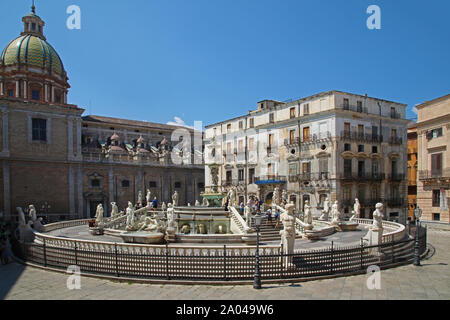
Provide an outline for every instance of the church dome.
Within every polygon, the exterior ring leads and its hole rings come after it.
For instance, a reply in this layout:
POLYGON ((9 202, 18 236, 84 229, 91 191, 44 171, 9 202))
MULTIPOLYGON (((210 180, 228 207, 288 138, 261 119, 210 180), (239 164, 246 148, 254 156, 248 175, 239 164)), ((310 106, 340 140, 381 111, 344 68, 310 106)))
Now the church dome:
POLYGON ((6 67, 10 66, 27 67, 28 71, 40 73, 51 74, 64 78, 66 75, 61 59, 53 47, 43 39, 37 36, 30 34, 22 35, 10 42, 2 52, 0 59, 0 65, 6 67))

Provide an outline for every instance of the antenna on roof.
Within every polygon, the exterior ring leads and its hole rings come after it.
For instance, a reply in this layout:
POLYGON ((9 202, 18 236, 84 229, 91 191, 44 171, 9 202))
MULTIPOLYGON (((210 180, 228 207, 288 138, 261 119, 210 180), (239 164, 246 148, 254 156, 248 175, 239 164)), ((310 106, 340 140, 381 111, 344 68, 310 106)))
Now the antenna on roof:
POLYGON ((35 11, 36 7, 35 9, 35 4, 34 0, 32 0, 32 5, 31 10, 32 8, 32 13, 36 14, 34 13, 37 13, 35 11))

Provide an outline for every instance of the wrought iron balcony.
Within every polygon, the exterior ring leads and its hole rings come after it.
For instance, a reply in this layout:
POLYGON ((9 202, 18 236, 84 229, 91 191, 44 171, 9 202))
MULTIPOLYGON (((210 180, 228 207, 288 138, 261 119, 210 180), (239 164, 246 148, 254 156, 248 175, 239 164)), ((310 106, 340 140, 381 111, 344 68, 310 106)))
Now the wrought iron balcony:
POLYGON ((419 180, 435 180, 450 179, 450 168, 445 168, 447 169, 435 170, 423 170, 419 171, 419 180))
POLYGON ((328 172, 318 172, 316 173, 303 173, 298 175, 298 180, 301 181, 314 181, 325 180, 329 179, 330 175, 330 173, 328 172))
POLYGON ((389 138, 389 144, 400 145, 403 143, 403 139, 400 137, 399 137, 394 136, 389 138))
POLYGON ((287 146, 299 145, 300 143, 300 138, 298 137, 296 137, 292 139, 291 138, 287 139, 284 140, 284 145, 287 146))
POLYGON ((302 143, 310 143, 319 142, 325 140, 331 139, 332 135, 331 136, 331 132, 327 131, 328 132, 322 132, 318 134, 316 134, 310 135, 306 137, 302 137, 301 142, 302 143))
POLYGON ((285 183, 287 180, 286 176, 272 175, 262 175, 264 176, 255 177, 255 182, 256 184, 261 183, 285 183))
POLYGON ((397 112, 393 111, 390 112, 390 117, 393 119, 399 119, 401 118, 401 114, 397 112))
POLYGON ((357 172, 344 172, 340 174, 340 179, 349 180, 357 180, 376 181, 380 181, 385 179, 385 174, 383 173, 377 173, 357 172))
POLYGON ((401 173, 392 173, 388 175, 388 180, 391 181, 400 181, 405 180, 405 174, 401 173))
POLYGON ((355 132, 344 130, 345 131, 341 131, 341 140, 358 141, 372 143, 381 143, 383 140, 383 136, 376 134, 370 134, 355 132))
POLYGON ((341 109, 343 110, 356 112, 360 113, 364 113, 368 114, 368 108, 366 107, 360 107, 352 105, 343 104, 337 109, 341 109))

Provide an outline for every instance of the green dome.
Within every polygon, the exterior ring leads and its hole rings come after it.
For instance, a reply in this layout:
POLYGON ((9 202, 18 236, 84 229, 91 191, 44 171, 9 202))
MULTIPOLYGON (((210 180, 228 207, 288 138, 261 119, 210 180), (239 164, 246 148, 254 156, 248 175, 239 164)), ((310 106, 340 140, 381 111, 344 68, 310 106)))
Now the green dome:
POLYGON ((27 35, 23 35, 10 42, 8 46, 3 51, 0 57, 0 66, 25 65, 31 68, 35 67, 47 70, 51 73, 56 74, 64 78, 65 76, 65 72, 62 61, 57 53, 49 43, 39 37, 28 34, 27 35))

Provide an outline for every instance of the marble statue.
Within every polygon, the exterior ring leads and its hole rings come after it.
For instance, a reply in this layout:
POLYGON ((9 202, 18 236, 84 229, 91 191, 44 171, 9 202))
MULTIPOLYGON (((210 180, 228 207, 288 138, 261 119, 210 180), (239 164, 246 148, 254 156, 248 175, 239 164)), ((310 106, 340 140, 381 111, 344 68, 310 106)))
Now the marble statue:
POLYGON ((312 225, 312 219, 313 221, 311 210, 311 206, 309 204, 309 200, 306 200, 304 206, 304 223, 308 225, 312 225))
POLYGON ((181 229, 181 233, 185 234, 189 234, 190 232, 190 226, 188 224, 184 224, 181 229))
POLYGON ((202 206, 209 207, 209 203, 207 199, 205 198, 203 198, 202 206))
POLYGON ((33 221, 28 221, 28 222, 25 226, 23 232, 21 236, 21 240, 25 241, 23 242, 28 242, 30 243, 34 241, 35 237, 34 231, 32 227, 33 221))
MULTIPOLYGON (((296 232, 295 226, 296 220, 294 216, 294 210, 295 206, 292 202, 286 205, 285 211, 281 214, 280 218, 283 224, 283 229, 280 233, 281 237, 281 243, 283 246, 283 254, 289 255, 294 252, 294 248, 296 232)), ((291 268, 294 267, 292 263, 292 256, 286 256, 284 263, 287 268, 291 268)))
POLYGON ((272 204, 278 205, 279 203, 279 191, 278 187, 275 187, 274 192, 273 190, 272 204))
POLYGON ((143 205, 143 198, 142 191, 139 191, 138 194, 138 200, 137 202, 139 208, 140 206, 140 209, 143 205))
POLYGON ((200 224, 198 227, 198 234, 207 234, 206 226, 204 224, 200 224))
POLYGON ((164 201, 161 206, 161 209, 163 213, 165 213, 167 209, 167 207, 164 201))
POLYGON ((319 220, 324 221, 328 221, 328 217, 330 209, 329 200, 329 198, 327 197, 324 202, 324 209, 322 210, 322 214, 319 219, 319 220))
POLYGON ((228 193, 228 206, 231 207, 235 207, 236 205, 236 192, 234 188, 235 187, 231 187, 228 193))
POLYGON ((126 210, 127 221, 126 222, 126 230, 129 231, 134 231, 135 229, 134 225, 135 223, 135 217, 133 204, 130 202, 128 202, 128 206, 126 210))
POLYGON ((149 207, 152 202, 151 199, 151 192, 148 188, 147 190, 146 199, 147 207, 149 207))
POLYGON ((45 228, 43 224, 42 225, 43 218, 41 217, 40 216, 37 220, 33 221, 33 229, 40 233, 44 232, 45 230, 45 228))
POLYGON ((25 216, 22 208, 21 207, 17 207, 16 209, 18 214, 19 222, 19 226, 25 226, 26 224, 25 216))
POLYGON ((176 227, 175 219, 175 215, 173 206, 170 202, 168 205, 167 214, 167 223, 168 227, 172 227, 172 228, 176 227))
POLYGON ((119 214, 119 210, 117 205, 116 202, 111 202, 112 211, 111 212, 111 217, 113 217, 113 218, 118 216, 119 214))
POLYGON ((244 208, 244 214, 247 225, 250 226, 251 222, 251 216, 252 218, 250 206, 247 204, 244 208))
POLYGON ((376 205, 376 209, 373 213, 373 224, 372 229, 383 229, 382 223, 384 215, 383 214, 383 204, 381 203, 377 203, 376 205))
POLYGON ((104 210, 102 204, 98 204, 96 211, 96 216, 95 214, 96 222, 97 227, 103 223, 104 214, 104 210))
POLYGON ((140 223, 138 227, 138 231, 159 232, 159 226, 158 222, 150 217, 144 217, 144 221, 140 223))
POLYGON ((33 222, 36 221, 37 221, 36 210, 34 205, 29 205, 29 217, 33 222))
POLYGON ((218 225, 215 233, 218 234, 224 234, 226 233, 223 225, 221 224, 219 225, 218 225))
POLYGON ((339 211, 339 206, 338 201, 335 201, 335 202, 332 207, 331 211, 331 215, 332 219, 331 224, 336 225, 342 222, 341 215, 341 214, 339 211))
POLYGON ((199 207, 200 206, 200 202, 197 200, 196 199, 195 206, 195 207, 199 207))
POLYGON ((288 199, 287 190, 285 189, 283 189, 282 194, 282 200, 283 204, 287 204, 288 199))
POLYGON ((357 218, 360 218, 360 210, 361 206, 359 201, 356 197, 352 213, 353 215, 350 220, 357 218))
POLYGON ((177 207, 178 205, 178 200, 179 196, 177 191, 175 191, 172 197, 172 199, 173 207, 177 207))
POLYGON ((191 205, 192 204, 188 203, 188 207, 191 207, 191 205))

